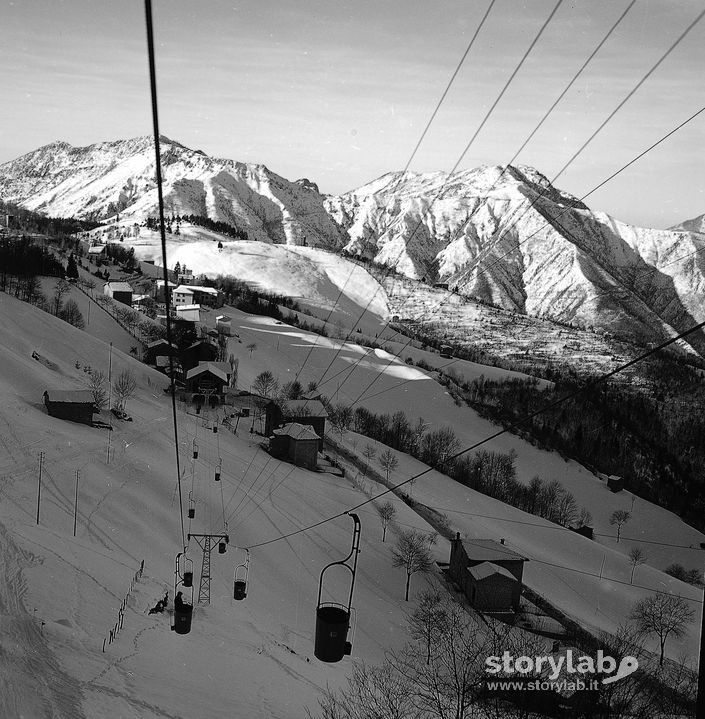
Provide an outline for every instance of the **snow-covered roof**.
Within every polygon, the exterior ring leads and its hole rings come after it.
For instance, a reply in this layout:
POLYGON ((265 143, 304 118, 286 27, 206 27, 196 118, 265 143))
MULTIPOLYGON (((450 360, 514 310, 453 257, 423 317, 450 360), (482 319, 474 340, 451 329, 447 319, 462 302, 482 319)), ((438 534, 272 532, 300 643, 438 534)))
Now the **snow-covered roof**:
POLYGON ((205 360, 200 360, 198 366, 203 366, 207 365, 217 369, 229 376, 232 372, 232 368, 228 362, 211 361, 205 360))
POLYGON ((55 403, 63 403, 94 404, 94 398, 93 393, 89 390, 46 390, 44 394, 49 401, 55 403))
MULTIPOLYGON (((156 280, 156 286, 159 287, 163 287, 164 285, 164 280, 162 279, 158 279, 160 280, 156 280)), ((177 284, 173 282, 169 281, 168 282, 168 286, 171 287, 177 287, 177 284)))
POLYGON ((102 246, 95 246, 91 247, 87 250, 89 255, 93 255, 102 254, 105 250, 106 246, 104 245, 100 245, 102 246))
POLYGON ((500 560, 526 560, 526 558, 508 548, 504 545, 489 539, 465 539, 461 541, 469 559, 476 561, 489 562, 500 560))
POLYGON ((191 311, 196 310, 200 310, 200 304, 183 304, 185 305, 180 305, 176 307, 177 314, 178 312, 190 310, 191 311))
POLYGON ((217 322, 231 322, 231 317, 226 315, 220 315, 215 317, 216 321, 217 322))
POLYGON ((107 282, 104 287, 108 287, 114 292, 128 292, 132 293, 132 287, 126 282, 107 282))
POLYGON ((500 575, 513 581, 517 580, 508 570, 493 563, 487 561, 468 568, 468 571, 475 580, 480 581, 494 575, 500 575))
POLYGON ((184 294, 192 294, 195 292, 202 292, 206 294, 215 295, 217 296, 218 292, 216 289, 209 287, 196 286, 184 285, 179 285, 174 291, 175 293, 184 294))
POLYGON ((223 381, 227 383, 228 379, 227 374, 220 369, 213 366, 213 363, 205 363, 207 364, 202 364, 187 371, 186 378, 189 379, 204 373, 209 372, 223 381))
POLYGON ((321 440, 318 435, 310 426, 297 423, 289 423, 280 428, 273 430, 274 434, 280 436, 288 436, 297 440, 321 440))

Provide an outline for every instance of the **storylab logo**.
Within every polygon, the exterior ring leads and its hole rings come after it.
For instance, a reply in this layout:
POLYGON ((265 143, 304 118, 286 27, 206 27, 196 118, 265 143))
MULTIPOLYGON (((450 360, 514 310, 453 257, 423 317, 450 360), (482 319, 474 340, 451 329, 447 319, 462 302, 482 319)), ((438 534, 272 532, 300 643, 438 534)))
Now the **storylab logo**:
POLYGON ((514 657, 510 652, 506 651, 500 656, 490 656, 485 659, 486 673, 494 679, 487 679, 487 688, 491 690, 539 690, 572 691, 588 689, 596 690, 602 685, 609 685, 630 675, 639 668, 637 659, 632 656, 626 656, 619 661, 598 649, 596 657, 584 655, 576 656, 570 648, 565 655, 523 656, 514 657))

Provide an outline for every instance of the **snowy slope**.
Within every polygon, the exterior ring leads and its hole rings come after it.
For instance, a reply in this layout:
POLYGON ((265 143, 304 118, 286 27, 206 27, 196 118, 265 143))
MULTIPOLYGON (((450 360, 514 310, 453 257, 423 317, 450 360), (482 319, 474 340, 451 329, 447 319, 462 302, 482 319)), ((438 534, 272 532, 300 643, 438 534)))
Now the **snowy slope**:
MULTIPOLYGON (((302 717, 326 683, 336 687, 348 674, 350 662, 324 666, 312 656, 312 640, 318 573, 327 562, 342 558, 349 549, 351 522, 344 517, 283 540, 281 536, 340 513, 366 499, 346 478, 306 472, 268 458, 243 423, 238 437, 223 430, 213 434, 203 420, 178 407, 183 492, 194 491, 197 515, 186 531, 222 531, 225 517, 232 544, 226 555, 213 554, 211 605, 196 609, 192 634, 183 638, 168 631, 166 617, 144 614, 171 584, 174 557, 181 542, 170 406, 162 390, 164 378, 118 350, 113 350, 113 372, 130 366, 138 377, 139 393, 127 403, 135 422, 117 424, 110 438, 110 463, 107 432, 48 418, 39 398, 46 387, 85 387, 85 375, 74 367, 76 358, 107 370, 107 344, 0 293, 1 427, 4 453, 0 457, 0 472, 5 478, 0 520, 13 542, 1 544, 7 577, 23 571, 5 623, 27 661, 41 648, 38 671, 48 679, 33 695, 19 692, 15 698, 28 717, 38 696, 55 702, 64 716, 302 717), (236 545, 253 547, 252 575, 246 602, 229 599, 236 545), (129 598, 124 627, 104 654, 100 648, 141 559, 145 559, 145 574, 129 598), (37 454, 46 452, 40 527, 35 524, 37 454), (75 470, 81 470, 76 539, 72 535, 75 470), (219 487, 211 479, 219 456, 223 461, 223 481, 219 487), (30 358, 41 341, 51 366, 30 358), (190 461, 194 438, 199 446, 199 460, 190 461)), ((622 583, 629 566, 620 546, 592 543, 470 491, 434 473, 415 483, 414 496, 440 508, 469 537, 502 537, 528 558, 527 582, 590 627, 611 629, 648 590, 668 588, 690 598, 699 592, 646 566, 639 568, 634 587, 622 583), (593 576, 606 556, 603 582, 593 576)), ((272 320, 229 310, 240 338, 231 338, 228 349, 240 359, 240 386, 246 386, 265 368, 282 379, 319 380, 322 391, 343 402, 367 395, 366 404, 377 411, 406 410, 412 417, 421 414, 435 426, 452 423, 465 443, 496 429, 468 410, 459 408, 429 376, 386 353, 311 335, 272 320)), ((358 610, 354 655, 377 662, 387 647, 403 642, 404 609, 402 571, 390 568, 389 543, 381 545, 378 519, 370 506, 362 507, 363 543, 354 603, 358 610)), ((603 528, 608 509, 604 486, 584 469, 506 435, 489 446, 499 448, 517 447, 520 473, 559 477, 568 488, 591 487, 597 531, 603 528)), ((640 502, 644 521, 629 527, 629 535, 688 545, 705 538, 667 513, 640 502)), ((668 645, 672 656, 695 653, 697 631, 693 628, 683 642, 668 645)), ((400 524, 431 529, 407 508, 397 502, 400 524)), ((420 465, 404 456, 395 478, 404 479, 420 465)), ((326 597, 337 598, 343 583, 339 577, 326 586, 326 597)), ((29 688, 30 665, 14 662, 29 688)), ((447 543, 435 547, 438 559, 447 559, 447 543)), ((425 585, 413 580, 413 595, 425 585)))

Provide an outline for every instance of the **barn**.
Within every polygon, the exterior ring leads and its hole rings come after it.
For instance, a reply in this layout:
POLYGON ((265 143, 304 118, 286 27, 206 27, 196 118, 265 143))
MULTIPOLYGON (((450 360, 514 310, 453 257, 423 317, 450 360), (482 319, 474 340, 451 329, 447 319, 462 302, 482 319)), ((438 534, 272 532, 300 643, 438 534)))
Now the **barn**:
POLYGON ((477 610, 483 612, 504 612, 511 611, 513 604, 513 595, 518 580, 505 568, 491 562, 483 562, 474 566, 469 567, 466 576, 467 580, 464 591, 471 605, 477 610))
POLYGON ((284 424, 293 422, 310 426, 319 438, 319 452, 323 447, 323 438, 325 434, 325 424, 328 413, 320 400, 313 400, 303 399, 301 400, 287 400, 282 404, 275 402, 269 402, 265 408, 265 436, 271 436, 275 429, 284 424))
POLYGON ((131 286, 126 282, 107 282, 104 286, 104 294, 110 297, 115 301, 126 305, 131 308, 132 302, 133 291, 131 286))
POLYGON ((93 415, 96 411, 93 394, 90 390, 46 390, 42 396, 49 415, 57 418, 91 425, 93 415))
POLYGON ((506 612, 519 609, 523 575, 523 568, 526 558, 507 548, 504 544, 488 539, 461 539, 459 534, 452 540, 448 573, 461 588, 472 605, 480 611, 506 612))
POLYGON ((278 429, 273 430, 273 434, 270 438, 269 452, 275 457, 286 460, 294 464, 315 471, 317 463, 317 457, 320 438, 311 427, 297 423, 289 423, 278 429))

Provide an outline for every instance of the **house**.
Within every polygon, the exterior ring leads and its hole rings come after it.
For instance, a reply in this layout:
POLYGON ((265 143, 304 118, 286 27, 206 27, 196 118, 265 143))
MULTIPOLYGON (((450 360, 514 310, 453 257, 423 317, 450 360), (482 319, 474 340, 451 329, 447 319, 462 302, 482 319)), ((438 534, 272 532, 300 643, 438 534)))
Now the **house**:
POLYGON ((220 315, 216 317, 216 321, 215 328, 219 334, 222 334, 226 336, 231 336, 231 317, 226 315, 220 315))
POLYGON ((218 307, 222 305, 222 296, 220 292, 214 288, 188 285, 179 285, 173 291, 173 302, 174 306, 200 304, 209 307, 218 307))
POLYGON ((433 287, 439 289, 447 290, 450 288, 449 287, 448 283, 436 282, 438 283, 434 283, 433 287))
POLYGON ((523 576, 523 568, 526 558, 509 549, 502 543, 487 539, 461 540, 459 532, 452 541, 448 573, 461 588, 473 607, 480 611, 497 612, 508 612, 519 608, 523 576))
POLYGON ((126 305, 130 308, 132 305, 132 299, 133 291, 131 286, 126 282, 107 282, 104 286, 104 294, 110 297, 115 301, 126 305))
POLYGON ((181 351, 180 356, 181 363, 185 371, 187 371, 198 366, 200 362, 214 362, 218 353, 218 347, 205 340, 199 340, 181 351))
POLYGON ((44 403, 50 416, 62 419, 91 425, 93 415, 96 411, 93 393, 89 390, 46 390, 43 395, 44 403))
POLYGON ((439 347, 440 356, 443 358, 452 359, 453 357, 453 349, 450 345, 444 344, 439 347))
POLYGON ((144 351, 143 360, 146 364, 154 364, 159 356, 168 356, 172 354, 176 356, 178 348, 174 343, 170 343, 165 339, 157 339, 147 344, 144 351))
POLYGON ((575 533, 592 540, 594 533, 593 527, 586 525, 581 525, 577 527, 570 527, 571 531, 575 532, 575 533))
POLYGON ((107 245, 96 245, 88 248, 87 254, 89 262, 99 262, 107 259, 107 245))
POLYGON ((621 476, 611 475, 607 479, 607 486, 612 492, 616 493, 622 491, 624 488, 624 480, 621 476))
POLYGON ((199 365, 186 371, 185 382, 187 392, 193 393, 196 400, 199 395, 211 398, 211 404, 216 399, 220 402, 224 400, 225 390, 230 382, 230 368, 226 363, 210 362, 200 362, 199 365))
POLYGON ((311 427, 294 422, 285 425, 281 428, 273 430, 273 434, 270 438, 269 450, 274 457, 287 460, 296 465, 312 470, 316 469, 320 438, 311 427))
POLYGON ((200 318, 201 306, 198 304, 193 304, 191 305, 178 305, 175 307, 177 319, 189 322, 199 322, 200 318))
POLYGON ((265 427, 264 434, 268 437, 272 435, 275 429, 282 425, 294 422, 311 427, 319 439, 319 450, 323 449, 323 438, 325 434, 325 424, 328 414, 322 403, 318 400, 301 399, 303 400, 289 400, 279 403, 272 401, 265 406, 265 427))
MULTIPOLYGON (((162 279, 157 279, 155 285, 155 301, 159 303, 166 303, 166 296, 164 280, 162 279)), ((173 289, 177 287, 176 283, 170 282, 169 280, 168 284, 169 292, 173 292, 173 289)))

